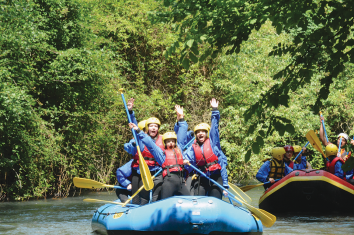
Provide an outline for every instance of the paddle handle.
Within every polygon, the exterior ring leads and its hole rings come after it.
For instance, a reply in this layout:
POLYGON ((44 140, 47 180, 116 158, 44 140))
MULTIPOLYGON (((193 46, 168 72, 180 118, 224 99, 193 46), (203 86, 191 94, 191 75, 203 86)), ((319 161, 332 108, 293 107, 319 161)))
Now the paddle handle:
POLYGON ((238 203, 239 205, 243 205, 243 203, 235 199, 237 197, 234 195, 225 188, 218 183, 214 180, 209 177, 201 171, 196 167, 189 163, 188 162, 189 166, 190 166, 199 173, 212 182, 220 188, 224 190, 230 195, 233 197, 231 199, 238 203))
POLYGON ((340 140, 338 150, 338 154, 342 153, 341 152, 341 146, 342 140, 342 136, 340 136, 340 140))
MULTIPOLYGON (((263 185, 268 184, 272 182, 268 181, 264 183, 265 184, 263 185)), ((276 182, 280 180, 281 179, 277 179, 277 180, 274 181, 276 182)))
POLYGON ((188 143, 184 146, 183 151, 185 150, 194 142, 195 138, 194 136, 188 143))
MULTIPOLYGON (((130 123, 132 122, 130 116, 129 112, 125 99, 123 92, 123 89, 119 89, 119 90, 121 93, 121 95, 124 105, 128 119, 129 124, 130 123)), ((137 146, 139 146, 137 137, 136 136, 135 130, 132 128, 131 130, 134 138, 137 144, 137 146)))
MULTIPOLYGON (((323 127, 326 139, 327 143, 328 141, 328 139, 325 126, 324 120, 321 120, 323 127)), ((323 117, 322 112, 320 112, 320 116, 323 117)))
POLYGON ((127 188, 119 186, 115 186, 117 185, 113 186, 112 188, 119 189, 123 189, 127 190, 127 188))
MULTIPOLYGON (((144 185, 142 185, 127 201, 121 206, 124 207, 137 195, 137 194, 144 189, 144 185)), ((152 180, 164 169, 162 168, 152 176, 152 180)))
MULTIPOLYGON (((295 158, 294 161, 295 163, 296 160, 300 155, 303 151, 303 149, 302 149, 295 158)), ((307 146, 310 142, 308 141, 304 147, 306 148, 307 146)))

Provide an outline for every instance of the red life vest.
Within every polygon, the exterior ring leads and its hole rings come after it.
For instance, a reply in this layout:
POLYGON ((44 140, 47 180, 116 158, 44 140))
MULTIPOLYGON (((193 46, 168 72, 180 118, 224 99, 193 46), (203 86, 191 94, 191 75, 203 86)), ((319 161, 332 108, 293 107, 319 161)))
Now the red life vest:
POLYGON ((178 148, 175 148, 171 150, 166 150, 164 151, 165 155, 166 156, 165 161, 162 166, 164 169, 163 173, 163 177, 167 176, 166 175, 170 176, 170 172, 175 172, 182 171, 183 162, 183 158, 182 154, 178 148))
MULTIPOLYGON (((343 159, 339 157, 335 157, 329 164, 328 169, 330 173, 335 174, 335 164, 338 162, 336 161, 341 161, 344 165, 344 163, 343 159)), ((346 178, 345 175, 345 171, 344 174, 344 179, 346 178)))
POLYGON ((203 152, 198 144, 192 144, 194 151, 197 165, 203 172, 210 171, 220 170, 222 169, 220 165, 218 163, 218 157, 213 153, 209 138, 204 142, 203 147, 203 152))
POLYGON ((290 160, 289 162, 291 163, 288 163, 288 165, 292 170, 294 166, 294 162, 290 160))
MULTIPOLYGON (((149 151, 146 146, 145 146, 143 151, 141 153, 145 160, 148 166, 154 166, 159 165, 157 161, 156 161, 154 157, 149 151)), ((162 135, 159 135, 155 143, 158 147, 160 147, 163 152, 165 150, 164 145, 162 141, 162 135)), ((133 169, 134 168, 139 166, 139 158, 138 151, 133 158, 134 160, 132 164, 133 169)))

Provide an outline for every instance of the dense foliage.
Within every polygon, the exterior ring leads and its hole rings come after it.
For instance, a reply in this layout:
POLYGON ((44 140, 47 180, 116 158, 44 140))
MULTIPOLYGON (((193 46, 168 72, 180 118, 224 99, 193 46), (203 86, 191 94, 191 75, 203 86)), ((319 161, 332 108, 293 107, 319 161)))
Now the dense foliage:
MULTIPOLYGON (((229 160, 228 171, 231 179, 237 181, 253 178, 263 159, 269 157, 270 148, 287 144, 306 144, 305 133, 311 129, 319 130, 319 118, 312 110, 322 85, 323 78, 327 76, 326 71, 316 70, 311 80, 301 85, 301 89, 288 90, 288 97, 276 96, 273 100, 279 100, 278 105, 265 108, 259 117, 252 115, 245 123, 244 114, 258 101, 263 99, 274 86, 283 86, 285 79, 273 79, 274 75, 289 67, 295 58, 290 54, 268 57, 274 46, 292 43, 298 32, 291 31, 278 34, 271 21, 264 20, 256 27, 250 27, 246 30, 248 36, 239 41, 237 55, 224 44, 216 45, 200 36, 201 41, 187 38, 184 46, 174 43, 182 36, 173 30, 177 25, 161 22, 151 23, 147 15, 157 8, 168 14, 170 10, 157 1, 73 0, 1 1, 0 28, 2 33, 0 42, 0 200, 24 200, 32 197, 67 196, 72 188, 72 178, 76 176, 89 178, 109 183, 115 183, 115 170, 130 158, 123 150, 123 144, 132 137, 128 128, 123 104, 117 90, 124 86, 126 99, 132 97, 136 98, 134 108, 139 121, 154 115, 163 122, 161 132, 172 130, 176 118, 173 107, 176 103, 184 106, 188 123, 191 128, 199 122, 209 122, 211 110, 209 100, 214 97, 220 100, 221 121, 220 125, 221 145, 229 160), (219 50, 211 57, 200 57, 216 46, 219 50), (245 164, 244 155, 251 160, 245 164), (192 62, 184 60, 189 57, 192 62)), ((331 137, 341 131, 350 132, 354 120, 352 65, 347 61, 344 72, 332 80, 329 97, 322 101, 328 131, 331 137)), ((321 167, 320 155, 310 148, 310 159, 316 166, 321 167)), ((240 14, 243 10, 257 15, 253 8, 237 8, 240 14)), ((226 39, 225 35, 218 35, 217 28, 209 34, 226 39)), ((220 20, 226 17, 216 12, 213 17, 220 20)), ((329 56, 328 52, 322 52, 323 57, 329 56)))

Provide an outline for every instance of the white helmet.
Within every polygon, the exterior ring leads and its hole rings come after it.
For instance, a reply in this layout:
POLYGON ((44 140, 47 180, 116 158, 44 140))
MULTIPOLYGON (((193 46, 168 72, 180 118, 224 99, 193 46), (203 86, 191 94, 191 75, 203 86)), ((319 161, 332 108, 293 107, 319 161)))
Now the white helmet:
POLYGON ((347 141, 348 141, 348 135, 344 133, 340 133, 338 136, 338 138, 342 137, 343 138, 347 141))

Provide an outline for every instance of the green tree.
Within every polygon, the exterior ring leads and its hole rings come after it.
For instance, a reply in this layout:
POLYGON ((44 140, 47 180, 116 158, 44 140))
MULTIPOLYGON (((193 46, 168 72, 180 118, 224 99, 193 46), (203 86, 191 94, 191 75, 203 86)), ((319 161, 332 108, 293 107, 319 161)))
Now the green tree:
MULTIPOLYGON (((274 127, 281 135, 286 131, 294 134, 294 125, 282 116, 264 116, 265 110, 282 106, 289 107, 290 94, 319 78, 322 87, 316 94, 317 100, 312 104, 312 109, 316 114, 323 105, 322 100, 327 99, 330 92, 330 86, 333 82, 345 68, 345 63, 349 61, 353 62, 353 43, 352 34, 353 20, 351 2, 335 1, 306 1, 299 4, 295 2, 266 0, 267 1, 202 1, 198 0, 188 1, 173 1, 165 0, 164 4, 169 10, 161 9, 155 12, 154 19, 160 21, 171 22, 178 36, 166 53, 171 55, 177 48, 181 48, 181 62, 187 70, 191 62, 200 62, 209 56, 214 58, 225 50, 227 54, 239 53, 243 42, 248 40, 253 30, 258 30, 269 19, 279 35, 286 33, 292 36, 289 41, 277 44, 269 54, 271 56, 289 55, 291 59, 282 69, 273 74, 273 79, 280 82, 275 83, 264 93, 259 98, 244 114, 245 120, 254 120, 252 116, 257 117, 257 122, 250 126, 249 133, 253 132, 255 126, 262 124, 269 126, 268 135, 274 127), (209 48, 205 49, 206 44, 209 48)), ((258 152, 259 145, 254 141, 253 152, 258 152)))

